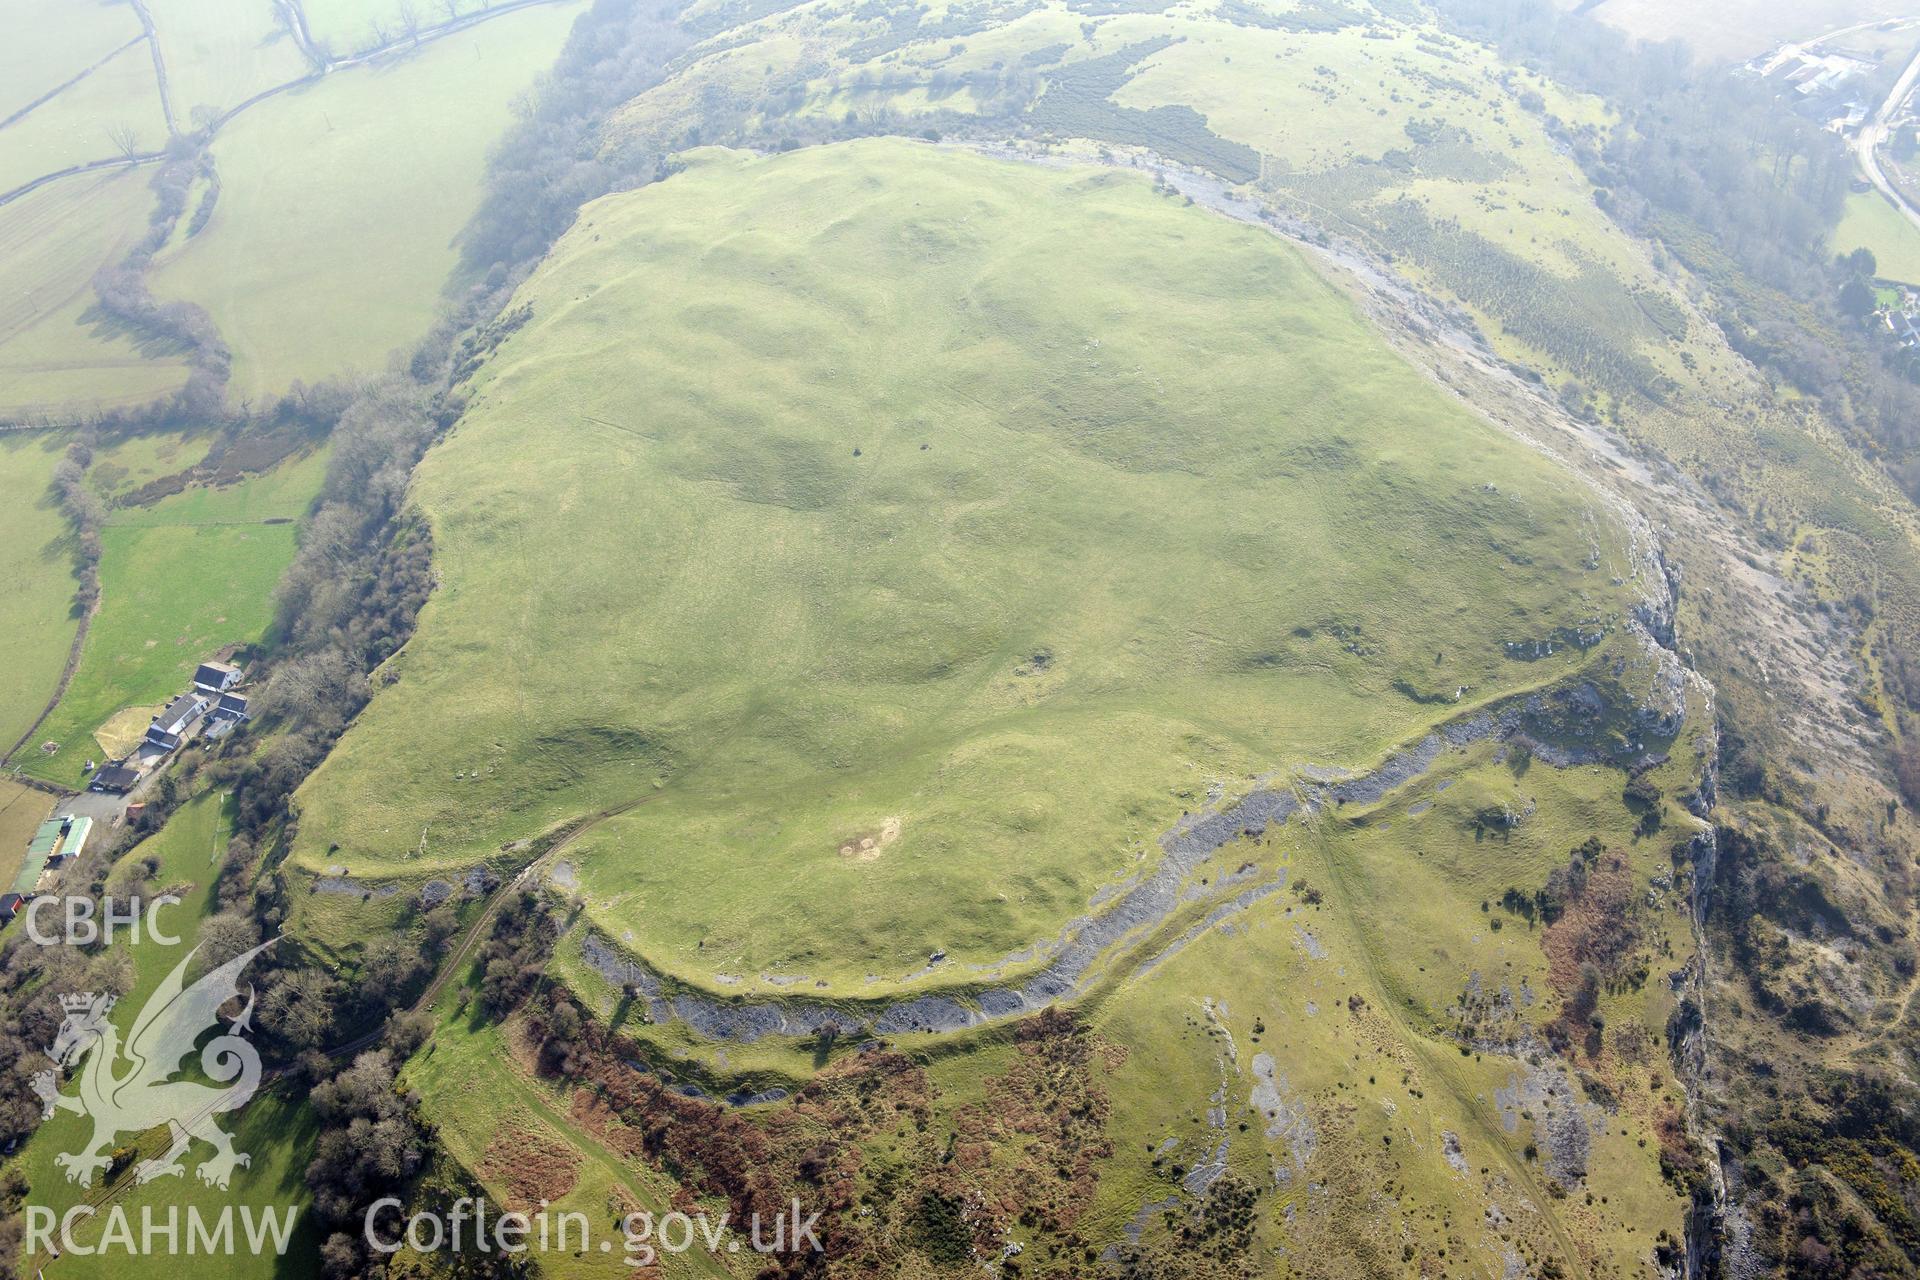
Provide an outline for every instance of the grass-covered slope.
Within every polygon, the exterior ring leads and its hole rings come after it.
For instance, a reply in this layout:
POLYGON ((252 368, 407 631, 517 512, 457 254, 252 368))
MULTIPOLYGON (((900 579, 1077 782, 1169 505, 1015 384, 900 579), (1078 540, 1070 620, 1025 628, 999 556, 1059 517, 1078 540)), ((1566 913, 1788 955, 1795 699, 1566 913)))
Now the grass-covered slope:
MULTIPOLYGON (((1373 338, 1347 303, 1276 238, 1185 206, 1134 175, 1017 164, 901 141, 872 141, 768 159, 706 151, 667 183, 593 204, 518 300, 520 324, 475 382, 473 408, 418 473, 443 581, 393 679, 302 793, 297 865, 314 876, 410 877, 533 856, 513 845, 574 817, 649 800, 568 849, 593 918, 673 970, 701 977, 800 975, 854 992, 917 967, 931 949, 985 963, 1054 933, 1101 883, 1136 870, 1181 811, 1205 804, 1211 784, 1306 759, 1358 765, 1460 708, 1564 675, 1580 651, 1520 664, 1506 646, 1607 625, 1623 604, 1593 555, 1617 536, 1573 481, 1463 412, 1373 338)), ((344 941, 359 894, 309 895, 309 923, 344 941)))
POLYGON ((849 0, 815 0, 748 20, 722 3, 698 5, 692 23, 741 21, 691 50, 676 74, 624 105, 612 124, 613 145, 679 146, 729 127, 768 145, 813 141, 852 130, 985 132, 1083 156, 1097 148, 1146 149, 1153 162, 1205 168, 1258 200, 1370 252, 1394 255, 1399 271, 1466 306, 1501 355, 1527 362, 1556 386, 1571 379, 1591 392, 1616 397, 1714 363, 1715 352, 1690 346, 1687 292, 1649 252, 1608 218, 1568 149, 1569 136, 1610 125, 1606 107, 1504 61, 1494 49, 1443 33, 1424 10, 1398 3, 1295 5, 1284 0, 1089 6, 1064 0, 1029 0, 992 11, 964 6, 895 12, 849 0))

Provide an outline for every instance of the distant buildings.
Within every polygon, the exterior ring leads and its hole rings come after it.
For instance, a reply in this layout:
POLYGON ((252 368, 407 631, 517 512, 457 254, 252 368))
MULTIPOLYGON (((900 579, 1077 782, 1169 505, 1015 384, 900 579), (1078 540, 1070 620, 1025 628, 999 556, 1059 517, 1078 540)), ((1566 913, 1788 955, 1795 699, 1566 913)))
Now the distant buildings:
POLYGON ((1873 63, 1846 55, 1820 52, 1815 48, 1789 43, 1746 64, 1746 72, 1771 86, 1800 112, 1828 121, 1828 128, 1844 132, 1858 127, 1866 120, 1868 108, 1858 97, 1875 68, 1873 63))
POLYGON ((1909 288, 1898 286, 1899 298, 1897 302, 1882 309, 1880 313, 1882 321, 1898 342, 1901 347, 1910 349, 1920 347, 1920 298, 1909 288))
POLYGON ((1847 134, 1857 129, 1865 122, 1867 115, 1867 106, 1857 101, 1849 101, 1843 105, 1840 114, 1834 116, 1827 124, 1828 130, 1836 133, 1847 134))

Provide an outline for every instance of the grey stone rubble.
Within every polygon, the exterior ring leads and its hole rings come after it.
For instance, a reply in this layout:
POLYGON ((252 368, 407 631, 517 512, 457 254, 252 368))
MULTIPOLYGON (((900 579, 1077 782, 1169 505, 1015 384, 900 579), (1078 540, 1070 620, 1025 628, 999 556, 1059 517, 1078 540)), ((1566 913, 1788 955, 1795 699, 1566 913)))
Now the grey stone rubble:
MULTIPOLYGON (((1285 822, 1301 805, 1293 791, 1260 788, 1224 810, 1186 817, 1161 839, 1165 856, 1157 867, 1122 894, 1110 909, 1082 920, 1050 965, 1021 984, 987 987, 962 997, 930 994, 879 1004, 856 1012, 840 1005, 806 999, 733 1001, 690 992, 669 993, 654 970, 620 954, 597 934, 589 933, 583 943, 582 956, 602 976, 643 998, 653 1022, 679 1019, 705 1038, 749 1043, 769 1035, 809 1035, 831 1026, 839 1034, 899 1035, 911 1032, 948 1032, 1043 1009, 1077 993, 1100 956, 1116 941, 1159 925, 1182 903, 1184 885, 1201 863, 1231 841, 1285 822)), ((1274 891, 1283 880, 1247 888, 1209 916, 1202 928, 1274 891)))
POLYGON ((1182 1179, 1182 1188, 1194 1196, 1202 1195, 1226 1172, 1229 1139, 1222 1137, 1216 1149, 1207 1160, 1192 1167, 1182 1179))
POLYGON ((1270 1054, 1263 1052, 1255 1055, 1251 1066, 1255 1081, 1250 1093, 1248 1105, 1265 1121, 1264 1130, 1265 1137, 1282 1139, 1287 1143, 1291 1164, 1277 1167, 1273 1174, 1277 1185, 1287 1185, 1297 1173, 1302 1173, 1318 1146, 1318 1135, 1304 1100, 1289 1101, 1286 1095, 1287 1082, 1285 1076, 1278 1073, 1276 1061, 1270 1054))
MULTIPOLYGON (((1221 848, 1243 837, 1257 838, 1297 814, 1345 804, 1373 804, 1426 773, 1448 748, 1461 749, 1491 736, 1525 740, 1537 757, 1552 765, 1587 763, 1604 755, 1598 747, 1549 750, 1525 731, 1529 718, 1554 714, 1559 722, 1598 712, 1590 705, 1599 692, 1584 684, 1443 724, 1368 773, 1346 777, 1325 769, 1300 772, 1301 785, 1264 783, 1226 807, 1183 816, 1159 840, 1164 855, 1156 866, 1094 896, 1093 905, 1113 904, 1070 923, 1055 942, 1026 950, 1053 955, 1047 966, 1024 981, 992 984, 961 994, 932 993, 886 1001, 835 1003, 802 997, 724 998, 696 991, 670 990, 653 969, 625 955, 598 933, 589 932, 583 941, 582 956, 603 977, 644 999, 648 1017, 657 1024, 679 1019, 704 1039, 749 1043, 771 1035, 806 1036, 831 1028, 838 1035, 886 1036, 957 1031, 992 1021, 1037 1012, 1084 992, 1101 957, 1122 940, 1141 937, 1165 921, 1189 897, 1194 873, 1221 848)), ((1285 875, 1242 889, 1144 963, 1149 969, 1206 931, 1285 886, 1285 875)), ((1242 866, 1221 879, 1214 893, 1256 873, 1242 866)), ((1308 951, 1318 950, 1317 940, 1306 940, 1308 951)))
MULTIPOLYGON (((1129 1222, 1123 1226, 1123 1231, 1130 1245, 1137 1245, 1146 1227, 1156 1215, 1178 1209, 1183 1203, 1178 1195, 1171 1195, 1163 1199, 1143 1203, 1129 1222)), ((1102 1262, 1111 1264, 1119 1260, 1120 1254, 1118 1244, 1108 1244, 1099 1257, 1102 1262)))
POLYGON ((1542 1163, 1548 1175, 1570 1189, 1586 1176, 1591 1151, 1592 1131, 1599 1109, 1581 1100, 1582 1094, 1565 1072, 1554 1066, 1524 1067, 1524 1074, 1510 1077, 1509 1085, 1494 1090, 1495 1103, 1502 1113, 1502 1124, 1509 1133, 1517 1132, 1522 1117, 1532 1120, 1533 1132, 1542 1149, 1542 1163))
POLYGON ((325 876, 314 881, 314 892, 328 895, 346 895, 360 897, 384 898, 400 892, 402 886, 396 883, 368 885, 346 876, 325 876))
POLYGON ((1143 977, 1179 954, 1192 942, 1210 929, 1217 927, 1230 930, 1234 927, 1226 923, 1228 918, 1246 910, 1256 902, 1284 888, 1289 880, 1284 869, 1275 879, 1250 887, 1215 907, 1199 922, 1189 928, 1159 952, 1145 960, 1139 967, 1138 974, 1143 977))

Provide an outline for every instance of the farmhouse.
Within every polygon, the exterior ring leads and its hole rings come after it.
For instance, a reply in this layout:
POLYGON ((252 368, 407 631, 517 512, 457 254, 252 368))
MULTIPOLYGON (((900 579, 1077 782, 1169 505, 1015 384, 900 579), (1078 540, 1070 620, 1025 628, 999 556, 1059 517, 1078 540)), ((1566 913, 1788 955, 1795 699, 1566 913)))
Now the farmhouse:
POLYGON ((209 714, 206 736, 211 739, 220 738, 250 718, 247 697, 236 693, 223 693, 218 698, 209 714))
POLYGON ((240 682, 243 674, 240 668, 224 662, 210 661, 199 665, 193 680, 194 688, 208 694, 220 694, 230 689, 240 682))
MULTIPOLYGON (((1789 43, 1746 64, 1745 71, 1795 101, 1803 111, 1816 114, 1824 110, 1837 127, 1840 120, 1852 117, 1857 103, 1846 96, 1875 70, 1872 64, 1846 55, 1822 53, 1815 48, 1789 43)), ((1862 105, 1855 123, 1864 120, 1866 112, 1862 105)))
POLYGON ((184 734, 206 714, 209 705, 206 698, 190 691, 173 699, 149 727, 146 736, 147 743, 164 751, 172 751, 181 745, 184 734))

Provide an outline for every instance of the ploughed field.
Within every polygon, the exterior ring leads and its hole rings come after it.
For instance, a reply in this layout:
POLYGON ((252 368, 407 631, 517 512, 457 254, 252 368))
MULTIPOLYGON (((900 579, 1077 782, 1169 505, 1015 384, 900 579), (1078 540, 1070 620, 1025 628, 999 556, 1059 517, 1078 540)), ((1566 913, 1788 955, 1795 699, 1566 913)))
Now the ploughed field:
POLYGON ((497 345, 467 383, 470 408, 418 471, 416 499, 432 526, 440 585, 369 708, 299 794, 297 927, 324 946, 352 945, 428 880, 528 864, 571 824, 616 809, 554 857, 594 926, 663 971, 704 987, 869 994, 927 964, 1024 966, 1101 891, 1152 866, 1170 825, 1269 772, 1313 762, 1363 768, 1432 725, 1599 660, 1565 638, 1602 635, 1624 616, 1619 529, 1576 480, 1467 413, 1380 343, 1341 294, 1278 237, 1189 206, 1133 172, 1017 163, 915 142, 875 139, 768 158, 711 148, 666 182, 592 203, 489 335, 497 345))

